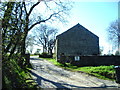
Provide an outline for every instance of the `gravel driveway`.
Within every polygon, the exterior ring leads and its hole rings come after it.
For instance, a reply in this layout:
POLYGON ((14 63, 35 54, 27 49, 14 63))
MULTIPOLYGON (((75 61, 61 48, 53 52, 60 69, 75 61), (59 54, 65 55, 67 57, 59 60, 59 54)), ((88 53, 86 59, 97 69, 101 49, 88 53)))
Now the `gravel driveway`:
POLYGON ((81 72, 73 72, 66 70, 63 69, 54 65, 48 61, 40 59, 36 59, 38 58, 36 56, 32 56, 30 60, 30 61, 32 64, 34 68, 35 69, 31 70, 31 74, 33 78, 34 79, 35 79, 37 83, 38 83, 41 88, 68 88, 66 89, 75 88, 117 88, 118 86, 118 84, 114 82, 116 81, 102 80, 97 78, 81 72))

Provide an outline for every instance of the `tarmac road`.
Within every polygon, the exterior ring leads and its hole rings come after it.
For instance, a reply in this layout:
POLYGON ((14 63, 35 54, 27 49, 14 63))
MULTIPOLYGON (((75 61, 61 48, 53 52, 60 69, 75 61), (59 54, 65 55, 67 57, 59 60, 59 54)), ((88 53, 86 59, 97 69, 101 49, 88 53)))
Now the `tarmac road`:
POLYGON ((40 59, 37 58, 39 57, 33 56, 32 56, 30 60, 30 61, 34 68, 35 69, 31 70, 31 74, 33 78, 34 79, 35 79, 37 83, 38 83, 41 88, 65 88, 69 89, 74 88, 118 88, 118 84, 114 81, 105 80, 99 79, 93 76, 80 72, 74 72, 66 70, 63 69, 54 65, 48 61, 40 59))

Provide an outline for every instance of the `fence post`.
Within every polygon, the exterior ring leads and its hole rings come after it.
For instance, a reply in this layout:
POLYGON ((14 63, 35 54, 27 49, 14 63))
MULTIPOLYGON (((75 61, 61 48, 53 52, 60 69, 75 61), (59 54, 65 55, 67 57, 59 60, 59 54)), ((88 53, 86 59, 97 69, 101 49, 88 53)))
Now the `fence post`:
POLYGON ((25 65, 29 65, 30 63, 30 54, 28 53, 29 54, 25 54, 25 58, 26 60, 25 65))

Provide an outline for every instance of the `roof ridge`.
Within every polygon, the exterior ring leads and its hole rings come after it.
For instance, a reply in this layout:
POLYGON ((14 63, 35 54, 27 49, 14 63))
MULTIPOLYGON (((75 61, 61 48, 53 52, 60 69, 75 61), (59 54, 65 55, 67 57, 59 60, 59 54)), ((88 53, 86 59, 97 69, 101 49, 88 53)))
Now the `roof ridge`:
POLYGON ((58 35, 57 36, 57 37, 70 30, 78 25, 81 25, 79 23, 73 26, 67 30, 58 35))
POLYGON ((79 23, 75 25, 70 28, 62 33, 58 35, 57 36, 57 37, 67 32, 73 28, 78 27, 80 27, 84 29, 97 37, 99 37, 92 32, 80 24, 79 23))

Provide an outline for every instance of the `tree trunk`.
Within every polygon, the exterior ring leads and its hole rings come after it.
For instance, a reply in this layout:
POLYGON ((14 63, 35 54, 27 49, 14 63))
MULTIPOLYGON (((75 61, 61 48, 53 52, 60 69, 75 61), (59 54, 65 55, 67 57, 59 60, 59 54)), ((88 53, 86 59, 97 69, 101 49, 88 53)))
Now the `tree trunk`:
POLYGON ((22 42, 21 53, 23 57, 25 54, 26 49, 25 46, 25 42, 26 38, 25 35, 22 42))
POLYGON ((8 53, 6 52, 5 51, 5 42, 7 30, 10 24, 9 25, 10 18, 11 20, 11 15, 15 2, 8 2, 7 5, 7 9, 5 11, 2 21, 2 30, 3 28, 2 33, 2 54, 4 55, 8 53))
POLYGON ((52 56, 53 55, 52 50, 53 49, 49 49, 50 52, 48 53, 52 56))

